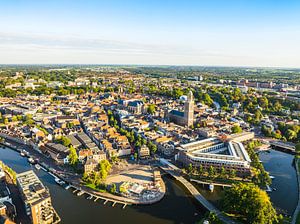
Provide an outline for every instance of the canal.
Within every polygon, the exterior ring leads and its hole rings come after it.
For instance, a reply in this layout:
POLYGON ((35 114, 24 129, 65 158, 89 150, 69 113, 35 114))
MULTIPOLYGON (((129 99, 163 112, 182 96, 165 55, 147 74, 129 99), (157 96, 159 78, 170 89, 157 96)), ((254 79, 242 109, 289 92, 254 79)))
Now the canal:
POLYGON ((275 207, 290 215, 292 215, 297 205, 298 197, 298 190, 297 177, 296 170, 294 166, 294 155, 279 151, 275 150, 271 150, 268 152, 260 152, 259 156, 265 168, 265 170, 269 172, 271 177, 272 176, 276 177, 272 181, 271 188, 275 188, 277 190, 272 192, 268 193, 274 206, 275 207))
POLYGON ((68 191, 56 184, 52 176, 42 170, 37 170, 27 162, 27 159, 22 157, 16 152, 7 148, 0 148, 0 159, 6 164, 16 171, 17 173, 32 169, 34 170, 41 180, 49 189, 51 194, 53 206, 60 215, 63 224, 88 223, 107 223, 112 224, 116 223, 147 224, 172 224, 195 223, 203 217, 205 211, 190 198, 187 195, 173 180, 168 177, 163 177, 167 188, 167 192, 163 200, 156 204, 144 206, 128 206, 123 210, 119 204, 112 208, 108 202, 105 206, 99 202, 95 202, 88 200, 83 196, 79 197, 75 196, 70 190, 68 191))

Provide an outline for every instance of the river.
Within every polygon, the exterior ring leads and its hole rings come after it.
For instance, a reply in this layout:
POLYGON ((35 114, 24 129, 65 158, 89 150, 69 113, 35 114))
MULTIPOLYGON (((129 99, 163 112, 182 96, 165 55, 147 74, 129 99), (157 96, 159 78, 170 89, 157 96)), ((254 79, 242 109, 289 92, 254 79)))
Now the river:
POLYGON ((270 152, 261 152, 259 156, 265 168, 265 170, 269 172, 271 176, 276 177, 272 181, 271 187, 276 189, 276 191, 270 192, 269 195, 274 206, 279 209, 285 211, 287 214, 292 215, 297 205, 298 195, 298 191, 297 176, 295 168, 293 164, 294 156, 290 154, 283 152, 274 150, 270 150, 270 152))
MULTIPOLYGON (((94 223, 99 222, 112 224, 125 222, 123 223, 164 224, 175 224, 194 223, 202 218, 205 211, 190 198, 182 188, 176 184, 174 180, 166 176, 164 178, 167 188, 167 192, 163 200, 153 205, 139 206, 128 206, 123 210, 119 204, 112 208, 108 202, 105 206, 99 202, 88 201, 84 196, 78 197, 73 194, 70 190, 68 191, 56 184, 52 176, 42 170, 37 170, 27 162, 27 159, 22 157, 16 152, 10 149, 4 148, 0 148, 0 159, 12 168, 17 172, 22 172, 30 169, 34 170, 41 180, 49 189, 52 197, 53 205, 60 216, 63 224, 88 223, 94 223)), ((291 216, 297 204, 298 191, 296 173, 293 163, 293 155, 278 151, 272 150, 269 152, 261 152, 259 156, 264 165, 265 169, 274 177, 271 187, 278 190, 269 193, 273 205, 291 216)), ((209 200, 217 204, 223 189, 216 187, 213 193, 199 186, 198 188, 203 195, 209 200)))
POLYGON ((190 198, 188 196, 181 187, 176 184, 172 179, 166 176, 164 179, 167 188, 167 192, 163 200, 155 204, 143 206, 128 206, 124 209, 122 209, 120 204, 113 207, 108 202, 105 206, 99 202, 95 202, 85 199, 84 196, 79 197, 74 195, 69 189, 68 191, 56 184, 52 176, 42 170, 37 170, 27 162, 27 159, 22 157, 16 152, 7 148, 0 148, 0 159, 18 173, 28 170, 33 169, 44 184, 49 188, 53 205, 60 216, 62 220, 61 224, 99 223, 110 224, 128 223, 135 224, 172 224, 194 223, 202 218, 205 211, 190 198))

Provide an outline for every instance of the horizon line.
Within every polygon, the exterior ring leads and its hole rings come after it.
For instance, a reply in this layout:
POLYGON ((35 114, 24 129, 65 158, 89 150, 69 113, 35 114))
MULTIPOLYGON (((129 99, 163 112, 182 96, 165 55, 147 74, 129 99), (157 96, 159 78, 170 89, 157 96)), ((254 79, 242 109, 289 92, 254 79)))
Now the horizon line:
POLYGON ((299 70, 300 68, 300 67, 294 67, 274 66, 256 66, 236 65, 194 65, 182 64, 184 65, 176 64, 124 64, 104 63, 106 64, 96 63, 7 63, 1 64, 0 62, 0 67, 3 66, 65 66, 63 65, 72 66, 124 66, 155 67, 199 67, 220 68, 241 68, 248 69, 246 68, 267 69, 282 69, 286 70, 290 69, 299 70))

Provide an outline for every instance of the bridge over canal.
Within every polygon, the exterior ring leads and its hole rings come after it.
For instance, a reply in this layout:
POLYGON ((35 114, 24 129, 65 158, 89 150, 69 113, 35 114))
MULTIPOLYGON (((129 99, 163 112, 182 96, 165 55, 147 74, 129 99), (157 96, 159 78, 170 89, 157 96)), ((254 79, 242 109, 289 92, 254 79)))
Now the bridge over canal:
POLYGON ((160 168, 172 176, 182 184, 198 202, 202 204, 207 210, 216 214, 220 220, 226 223, 230 224, 234 224, 235 222, 225 215, 213 205, 203 197, 200 193, 190 182, 180 175, 181 171, 180 169, 171 163, 166 160, 162 158, 160 158, 160 168))

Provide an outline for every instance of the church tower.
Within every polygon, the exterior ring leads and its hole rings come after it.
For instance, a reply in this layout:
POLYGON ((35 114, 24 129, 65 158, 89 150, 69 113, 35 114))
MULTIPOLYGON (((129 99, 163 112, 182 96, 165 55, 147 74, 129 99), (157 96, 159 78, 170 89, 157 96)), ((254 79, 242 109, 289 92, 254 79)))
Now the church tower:
POLYGON ((194 121, 194 103, 193 94, 191 90, 188 95, 187 100, 185 103, 184 108, 184 113, 185 125, 189 127, 193 125, 194 121))

